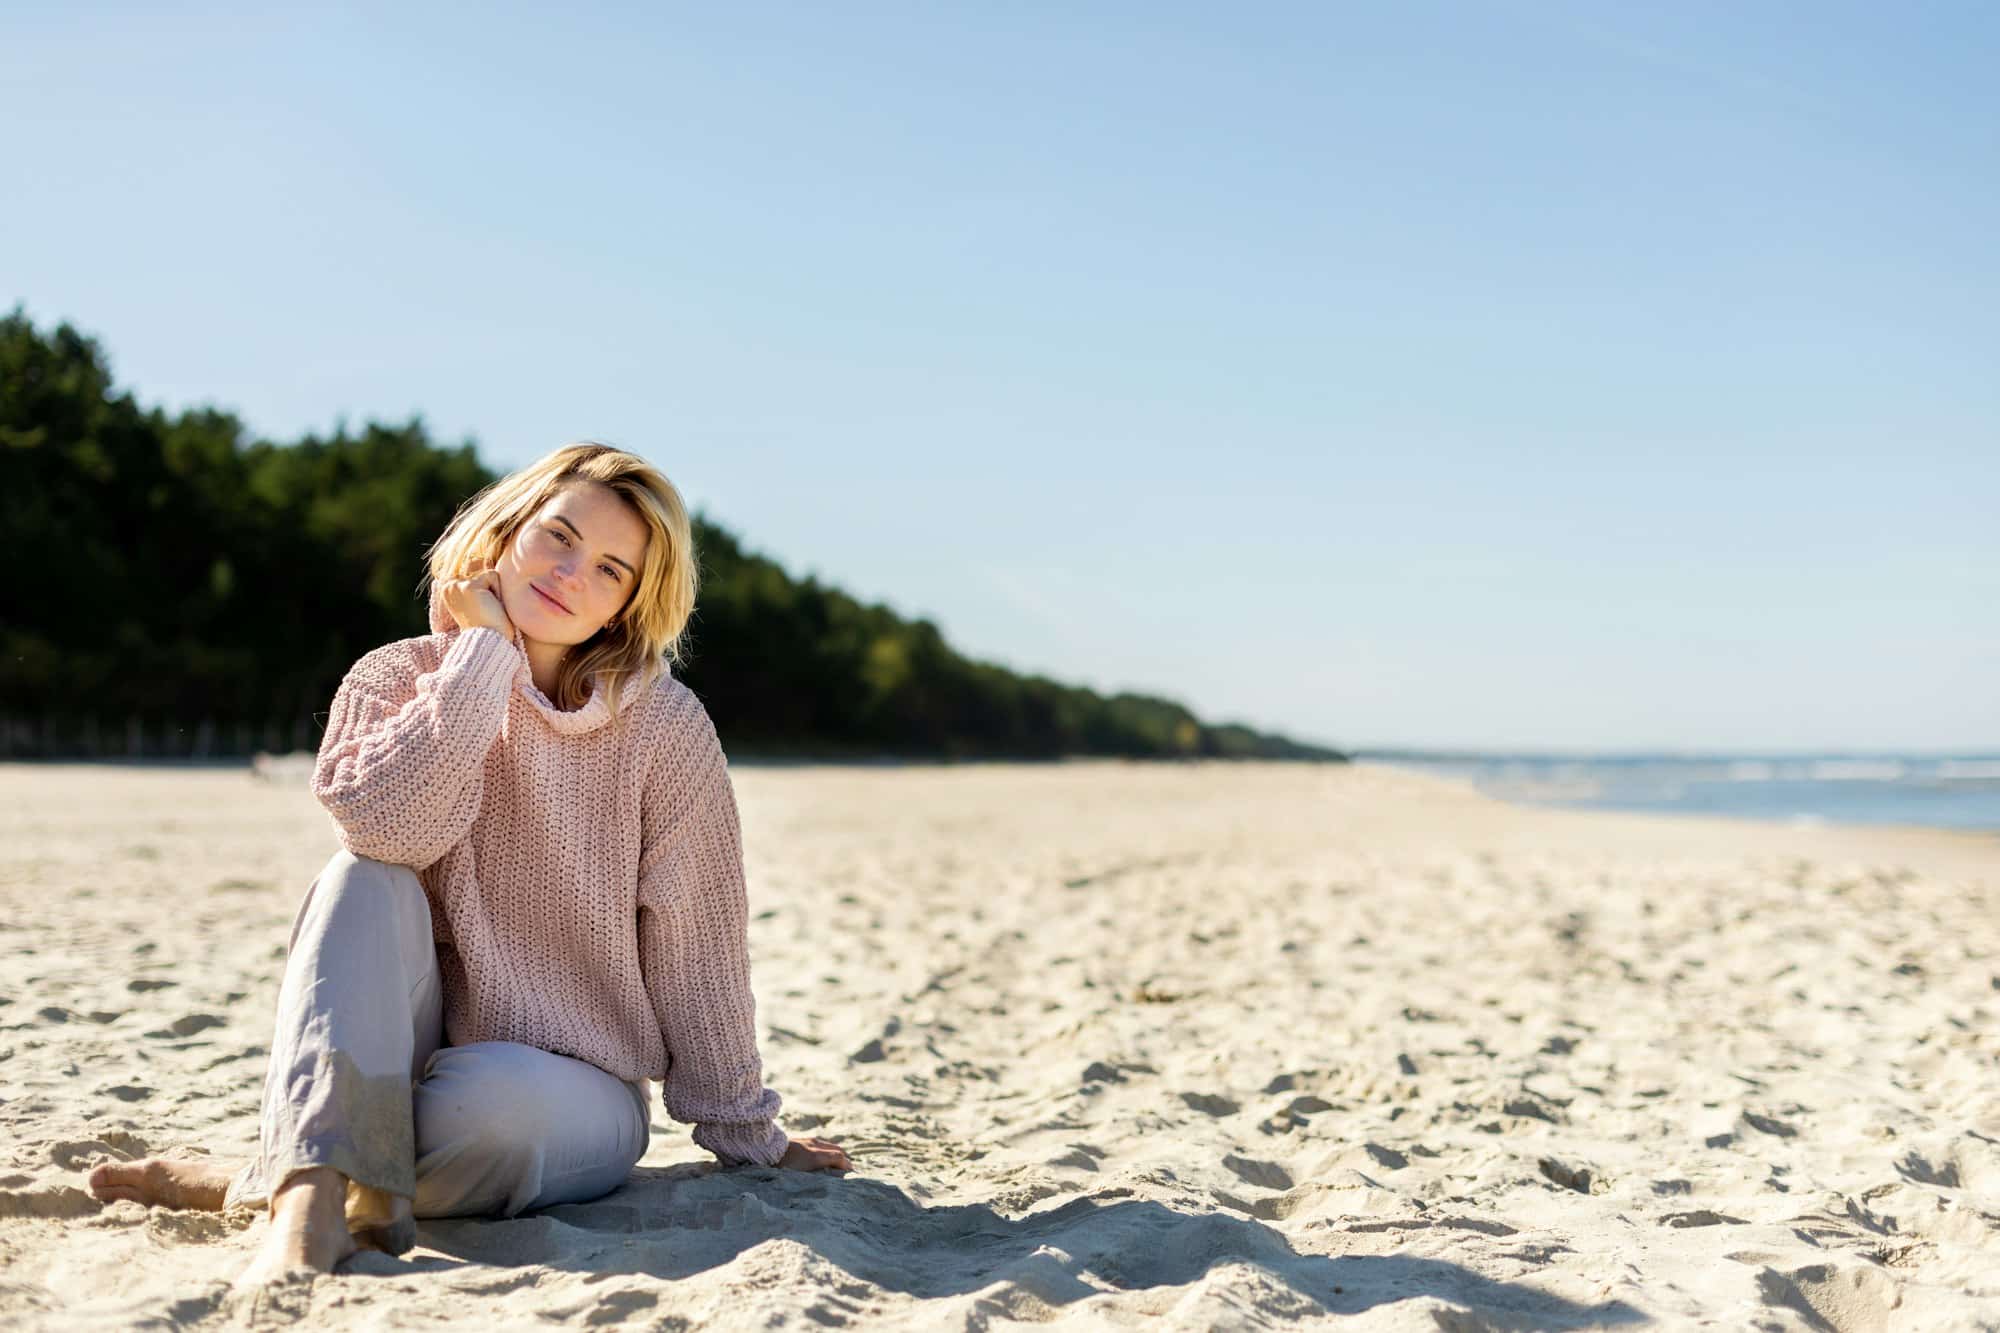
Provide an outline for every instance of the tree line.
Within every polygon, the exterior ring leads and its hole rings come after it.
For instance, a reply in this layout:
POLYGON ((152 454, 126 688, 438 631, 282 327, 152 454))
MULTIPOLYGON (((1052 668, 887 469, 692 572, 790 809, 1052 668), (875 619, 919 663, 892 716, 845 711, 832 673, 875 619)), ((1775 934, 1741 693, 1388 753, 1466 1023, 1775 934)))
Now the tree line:
MULTIPOLYGON (((351 662, 378 644, 429 631, 419 593, 423 553, 465 499, 494 479, 471 444, 435 444, 420 419, 277 443, 253 438, 234 414, 206 407, 169 414, 118 390, 99 343, 65 323, 43 333, 18 307, 0 322, 0 525, 11 556, 0 584, 0 754, 11 756, 219 756, 316 747, 327 704, 351 662)), ((1167 698, 1097 692, 969 659, 952 648, 930 621, 908 618, 810 578, 798 579, 704 515, 694 516, 702 586, 682 679, 703 699, 731 753, 811 757, 1050 758, 1061 756, 1342 758, 1338 753, 1238 726, 1208 724, 1167 698)))

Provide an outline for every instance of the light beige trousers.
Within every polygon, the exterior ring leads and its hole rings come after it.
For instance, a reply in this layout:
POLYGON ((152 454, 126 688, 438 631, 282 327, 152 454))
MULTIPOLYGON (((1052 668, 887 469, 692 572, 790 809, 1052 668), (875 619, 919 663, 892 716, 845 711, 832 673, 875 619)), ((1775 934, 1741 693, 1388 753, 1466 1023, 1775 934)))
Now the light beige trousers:
POLYGON ((395 1254, 415 1243, 415 1217, 501 1215, 598 1197, 620 1186, 648 1146, 650 1119, 646 1083, 622 1081, 587 1063, 508 1041, 442 1047, 442 998, 428 902, 415 871, 342 852, 335 854, 312 883, 295 919, 264 1090, 259 1156, 231 1181, 228 1204, 261 1202, 299 1170, 329 1166, 348 1178, 349 1229, 395 1254))

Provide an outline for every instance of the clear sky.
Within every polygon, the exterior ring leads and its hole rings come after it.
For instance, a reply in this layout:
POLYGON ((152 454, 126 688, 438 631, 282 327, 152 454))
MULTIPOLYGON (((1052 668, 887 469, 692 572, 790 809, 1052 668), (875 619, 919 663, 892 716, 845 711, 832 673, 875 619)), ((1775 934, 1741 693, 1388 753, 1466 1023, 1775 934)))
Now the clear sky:
POLYGON ((1412 3, 1386 4, 379 6, 8 6, 0 15, 5 117, 0 300, 100 336, 122 381, 149 404, 226 406, 271 439, 414 414, 504 469, 576 436, 610 439, 661 463, 695 503, 786 564, 935 622, 970 654, 1083 683, 1179 696, 1200 712, 1342 745, 1717 749, 2000 748, 2000 6, 1984 3, 1412 3))

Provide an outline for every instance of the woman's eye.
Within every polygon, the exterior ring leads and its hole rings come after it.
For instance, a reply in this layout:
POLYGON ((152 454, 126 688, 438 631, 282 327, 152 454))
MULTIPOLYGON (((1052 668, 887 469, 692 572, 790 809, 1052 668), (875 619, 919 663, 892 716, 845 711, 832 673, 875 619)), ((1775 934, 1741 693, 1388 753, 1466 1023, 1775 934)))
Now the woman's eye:
POLYGON ((551 534, 564 544, 562 545, 569 546, 569 540, 564 533, 556 529, 550 529, 551 534))
POLYGON ((612 567, 607 564, 600 565, 600 569, 604 571, 615 583, 619 577, 617 571, 612 567))

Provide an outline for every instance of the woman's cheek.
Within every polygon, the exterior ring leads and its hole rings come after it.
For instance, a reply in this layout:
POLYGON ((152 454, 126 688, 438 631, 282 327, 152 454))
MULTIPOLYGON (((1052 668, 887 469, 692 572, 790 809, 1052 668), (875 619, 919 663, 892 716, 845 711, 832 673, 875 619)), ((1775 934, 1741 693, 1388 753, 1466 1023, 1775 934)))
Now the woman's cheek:
POLYGON ((517 566, 511 569, 502 567, 500 582, 501 600, 510 617, 514 615, 517 608, 523 606, 532 595, 528 588, 528 578, 517 566))

